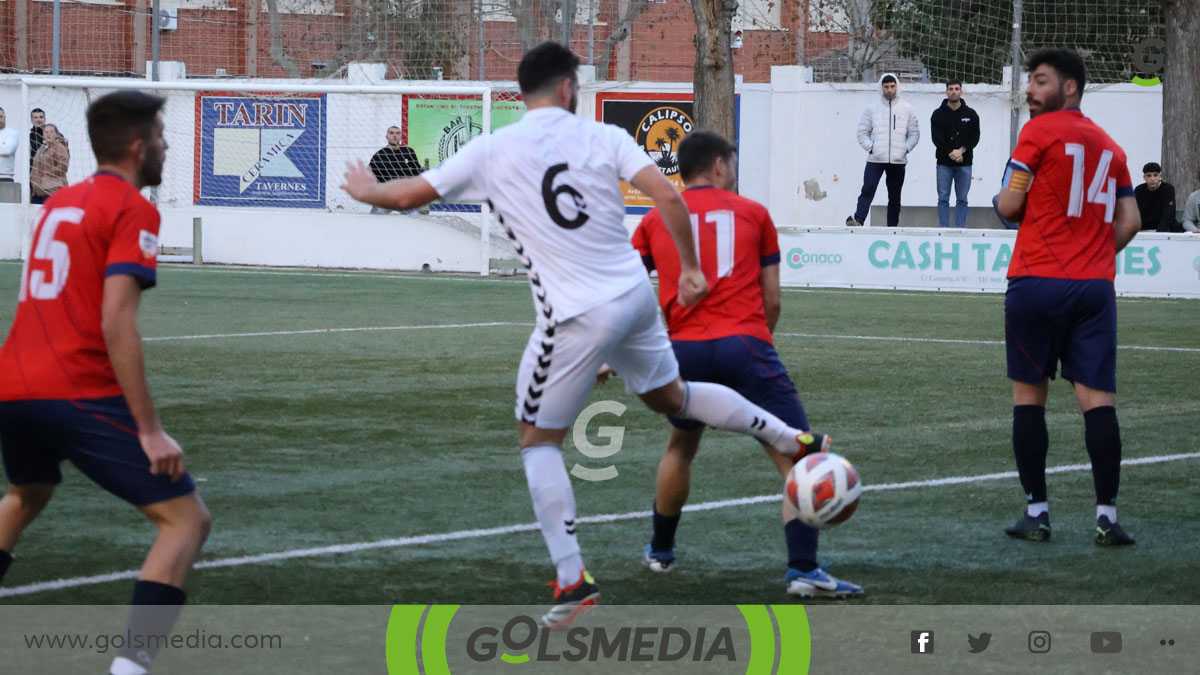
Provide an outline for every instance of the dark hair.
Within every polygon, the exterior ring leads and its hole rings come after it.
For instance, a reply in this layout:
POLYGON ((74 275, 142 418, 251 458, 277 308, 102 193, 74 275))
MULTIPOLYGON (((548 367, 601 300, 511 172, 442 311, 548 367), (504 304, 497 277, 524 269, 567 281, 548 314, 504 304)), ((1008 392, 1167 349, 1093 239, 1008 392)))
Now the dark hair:
POLYGON ((887 74, 881 79, 880 84, 895 83, 898 81, 892 74, 887 74))
POLYGON ((518 67, 518 83, 523 96, 540 93, 545 89, 555 86, 565 78, 576 78, 580 60, 570 49, 557 42, 547 41, 532 49, 524 55, 518 67))
POLYGON ((1082 58, 1076 51, 1068 47, 1048 47, 1040 50, 1029 56, 1025 63, 1026 70, 1031 72, 1041 65, 1046 64, 1053 68, 1062 80, 1073 80, 1077 83, 1078 96, 1082 97, 1086 81, 1086 67, 1082 58))
POLYGON ((1143 166, 1143 173, 1162 173, 1162 166, 1155 162, 1149 162, 1143 166))
POLYGON ((711 169, 718 158, 728 158, 737 153, 737 147, 719 134, 710 130, 698 130, 687 134, 678 147, 677 154, 681 178, 686 182, 692 178, 711 169))
POLYGON ((45 114, 44 110, 40 108, 34 108, 31 110, 31 114, 34 113, 40 113, 45 114))
POLYGON ((95 157, 100 163, 121 161, 127 156, 129 144, 137 139, 150 139, 159 112, 167 101, 163 98, 136 90, 122 90, 105 95, 89 105, 86 113, 89 136, 95 157))
POLYGON ((946 87, 948 88, 951 86, 958 85, 960 88, 962 85, 962 81, 958 79, 952 79, 947 82, 946 87))

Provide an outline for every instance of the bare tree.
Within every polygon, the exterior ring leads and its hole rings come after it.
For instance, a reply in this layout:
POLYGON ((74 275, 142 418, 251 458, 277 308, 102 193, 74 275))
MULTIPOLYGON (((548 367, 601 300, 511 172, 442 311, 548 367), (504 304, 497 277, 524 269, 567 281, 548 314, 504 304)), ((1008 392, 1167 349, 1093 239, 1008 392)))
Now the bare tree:
MULTIPOLYGON (((285 72, 288 78, 300 78, 300 72, 293 58, 284 50, 283 43, 281 19, 278 7, 278 0, 265 0, 267 7, 271 40, 269 55, 285 72)), ((251 12, 256 10, 252 4, 251 12)))
POLYGON ((617 44, 629 38, 633 24, 641 13, 647 6, 647 0, 629 0, 625 15, 621 18, 616 27, 609 35, 599 49, 599 57, 596 63, 596 80, 606 80, 612 54, 617 44))
POLYGON ((692 4, 697 28, 694 73, 694 89, 693 120, 696 127, 710 129, 731 140, 735 137, 734 118, 734 66, 731 45, 732 19, 738 8, 738 0, 693 0, 692 4))
POLYGON ((879 62, 890 51, 895 51, 895 43, 888 31, 878 29, 872 16, 876 11, 876 0, 809 0, 809 8, 812 19, 811 24, 815 29, 848 34, 849 41, 846 51, 847 66, 846 81, 861 81, 865 79, 873 79, 879 62))
POLYGON ((1164 167, 1181 192, 1181 202, 1191 190, 1200 189, 1200 96, 1196 95, 1195 84, 1200 81, 1200 52, 1195 47, 1195 36, 1200 34, 1200 4, 1192 0, 1164 0, 1163 7, 1166 26, 1166 61, 1164 73, 1162 154, 1164 167))

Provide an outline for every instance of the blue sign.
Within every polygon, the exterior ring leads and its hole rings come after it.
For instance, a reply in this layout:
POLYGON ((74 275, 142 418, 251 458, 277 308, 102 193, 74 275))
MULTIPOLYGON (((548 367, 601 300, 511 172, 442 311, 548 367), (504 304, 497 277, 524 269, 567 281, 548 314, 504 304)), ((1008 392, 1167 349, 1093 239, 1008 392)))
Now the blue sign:
POLYGON ((324 95, 261 96, 215 95, 198 95, 196 99, 197 145, 198 163, 194 188, 194 202, 199 205, 325 208, 326 126, 326 99, 324 95))

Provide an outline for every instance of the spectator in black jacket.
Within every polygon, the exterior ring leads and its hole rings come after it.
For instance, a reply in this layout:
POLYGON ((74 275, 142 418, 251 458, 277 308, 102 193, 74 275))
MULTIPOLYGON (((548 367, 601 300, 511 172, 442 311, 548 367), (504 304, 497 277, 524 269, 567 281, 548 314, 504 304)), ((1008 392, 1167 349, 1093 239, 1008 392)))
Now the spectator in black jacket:
POLYGON ((1176 196, 1174 186, 1163 181, 1161 177, 1162 167, 1157 163, 1151 162, 1144 165, 1143 170, 1144 183, 1135 188, 1135 197, 1142 222, 1142 229, 1160 232, 1182 232, 1182 227, 1178 227, 1175 219, 1176 209, 1176 196))
POLYGON ((956 196, 955 213, 955 227, 964 228, 967 220, 968 196, 972 174, 973 150, 980 140, 979 115, 962 100, 962 84, 958 80, 947 83, 946 98, 940 107, 934 111, 931 120, 931 131, 936 154, 937 168, 938 214, 940 227, 949 227, 949 199, 952 182, 956 196))
POLYGON ((32 169, 34 157, 44 141, 44 128, 46 124, 46 115, 43 109, 39 108, 34 108, 31 112, 31 128, 29 133, 30 165, 32 169))
MULTIPOLYGON (((369 168, 380 183, 400 178, 419 176, 422 168, 415 152, 411 147, 402 144, 402 136, 401 129, 396 126, 390 126, 386 132, 387 146, 377 151, 372 157, 369 163, 369 168)), ((389 213, 387 209, 372 207, 371 213, 389 213)))

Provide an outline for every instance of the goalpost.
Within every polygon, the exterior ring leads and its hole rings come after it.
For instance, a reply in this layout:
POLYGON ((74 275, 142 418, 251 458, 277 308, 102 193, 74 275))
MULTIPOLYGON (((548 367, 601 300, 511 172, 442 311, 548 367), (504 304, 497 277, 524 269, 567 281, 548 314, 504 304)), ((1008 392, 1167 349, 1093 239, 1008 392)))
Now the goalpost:
MULTIPOLYGON (((19 80, 22 110, 41 108, 67 141, 71 157, 67 183, 81 181, 97 169, 87 134, 85 113, 88 103, 111 91, 137 89, 163 96, 167 101, 163 115, 168 148, 161 186, 147 191, 167 220, 170 214, 220 217, 228 209, 264 209, 272 215, 368 214, 371 207, 354 201, 339 188, 347 161, 367 161, 390 141, 386 136, 394 126, 417 155, 418 171, 436 166, 472 138, 517 119, 522 108, 512 83, 367 84, 294 83, 211 80, 156 81, 108 78, 23 77, 19 80)), ((472 236, 477 226, 480 251, 477 268, 481 276, 489 273, 492 249, 505 246, 491 237, 491 214, 487 204, 453 204, 437 202, 431 215, 405 214, 425 220, 428 228, 439 222, 472 236)), ((28 184, 30 166, 27 146, 18 158, 18 180, 28 184)), ((37 206, 29 204, 28 190, 24 190, 26 243, 37 206)), ((413 173, 414 166, 401 171, 394 162, 383 162, 399 173, 413 173)), ((192 243, 195 255, 203 256, 197 241, 192 243)))

